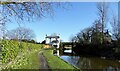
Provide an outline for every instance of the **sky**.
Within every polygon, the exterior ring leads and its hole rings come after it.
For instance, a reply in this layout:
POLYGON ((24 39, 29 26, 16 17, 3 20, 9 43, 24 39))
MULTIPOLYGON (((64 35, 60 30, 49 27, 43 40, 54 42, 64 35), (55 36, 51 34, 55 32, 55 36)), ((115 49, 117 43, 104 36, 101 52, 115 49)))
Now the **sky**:
MULTIPOLYGON (((65 7, 68 9, 59 8, 55 8, 54 16, 52 17, 48 17, 50 16, 40 19, 42 20, 35 20, 30 22, 26 21, 20 23, 22 23, 21 26, 32 29, 36 35, 35 41, 36 40, 37 42, 41 42, 46 39, 45 38, 46 34, 49 35, 54 34, 52 33, 60 34, 60 37, 62 41, 66 42, 70 41, 70 37, 75 35, 83 29, 91 26, 94 21, 98 18, 97 12, 96 3, 94 2, 70 2, 68 7, 65 7)), ((111 2, 109 6, 109 21, 111 18, 111 14, 113 13, 117 13, 118 8, 117 3, 113 3, 111 2)), ((13 19, 12 18, 12 22, 7 23, 7 26, 6 26, 8 29, 9 30, 15 29, 17 26, 18 28, 18 26, 17 22, 13 19)), ((109 22, 108 24, 108 28, 111 29, 109 22)))

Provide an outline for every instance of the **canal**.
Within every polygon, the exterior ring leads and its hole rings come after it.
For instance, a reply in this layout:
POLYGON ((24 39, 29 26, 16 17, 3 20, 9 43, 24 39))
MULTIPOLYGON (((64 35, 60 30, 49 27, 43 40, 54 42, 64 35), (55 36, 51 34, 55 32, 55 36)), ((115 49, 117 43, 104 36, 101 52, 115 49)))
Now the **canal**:
POLYGON ((112 60, 106 59, 103 57, 104 58, 94 57, 86 57, 81 55, 77 56, 68 54, 71 53, 71 50, 65 50, 64 53, 61 54, 61 51, 57 50, 58 55, 60 58, 73 65, 76 66, 81 69, 97 69, 110 71, 108 70, 112 71, 110 70, 114 71, 112 70, 119 71, 120 71, 120 62, 112 60))

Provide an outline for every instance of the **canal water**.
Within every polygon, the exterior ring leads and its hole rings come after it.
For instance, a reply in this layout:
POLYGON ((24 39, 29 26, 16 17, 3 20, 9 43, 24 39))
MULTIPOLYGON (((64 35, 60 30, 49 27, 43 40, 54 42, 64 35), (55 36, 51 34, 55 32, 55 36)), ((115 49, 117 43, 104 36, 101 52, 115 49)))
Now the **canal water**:
MULTIPOLYGON (((58 50, 59 51, 59 55, 58 56, 62 59, 75 66, 76 66, 81 69, 100 69, 109 71, 113 70, 112 71, 116 70, 114 71, 120 71, 120 62, 112 60, 108 60, 103 57, 103 58, 94 57, 90 57, 78 56, 74 56, 67 54, 69 55, 64 54, 60 54, 60 51, 58 50)), ((67 53, 65 52, 70 53, 71 53, 71 50, 66 50, 63 52, 67 53)))

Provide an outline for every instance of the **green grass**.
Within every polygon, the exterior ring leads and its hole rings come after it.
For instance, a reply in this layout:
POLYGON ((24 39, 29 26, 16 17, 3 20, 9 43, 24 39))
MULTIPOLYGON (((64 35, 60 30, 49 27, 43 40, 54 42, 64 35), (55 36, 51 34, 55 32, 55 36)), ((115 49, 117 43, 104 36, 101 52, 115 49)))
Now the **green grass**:
POLYGON ((74 67, 70 64, 64 61, 58 57, 53 55, 52 52, 52 50, 45 50, 45 52, 43 54, 45 57, 48 63, 48 66, 51 67, 49 68, 54 70, 57 69, 67 69, 74 70, 72 69, 76 70, 78 69, 74 67))
POLYGON ((34 52, 30 54, 29 54, 25 57, 28 59, 27 62, 29 64, 23 65, 19 68, 21 69, 40 69, 40 65, 39 54, 40 51, 35 51, 37 52, 34 52))
POLYGON ((1 44, 0 45, 2 45, 2 65, 0 67, 1 67, 0 70, 9 69, 39 69, 40 67, 39 63, 40 65, 40 63, 38 54, 43 47, 44 46, 40 44, 36 44, 30 43, 22 42, 11 40, 3 40, 1 44))

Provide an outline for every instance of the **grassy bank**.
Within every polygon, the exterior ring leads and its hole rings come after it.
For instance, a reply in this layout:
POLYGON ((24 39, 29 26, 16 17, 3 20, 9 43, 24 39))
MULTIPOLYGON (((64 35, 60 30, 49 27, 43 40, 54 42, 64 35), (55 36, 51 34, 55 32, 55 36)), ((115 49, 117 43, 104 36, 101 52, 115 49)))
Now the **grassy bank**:
POLYGON ((72 70, 76 70, 78 69, 74 67, 70 64, 64 61, 58 57, 53 55, 52 52, 52 50, 45 50, 45 52, 43 54, 45 57, 48 63, 48 67, 49 65, 50 69, 54 70, 57 69, 67 69, 72 70))
POLYGON ((40 64, 39 55, 38 55, 40 51, 41 50, 38 50, 30 54, 26 55, 27 60, 27 64, 23 65, 18 68, 22 69, 39 69, 40 68, 40 64))
POLYGON ((2 59, 2 63, 3 63, 0 70, 3 69, 39 69, 40 65, 39 66, 40 62, 38 56, 38 54, 42 48, 44 46, 40 44, 27 43, 23 42, 19 43, 18 41, 5 40, 3 41, 2 42, 2 56, 3 54, 2 59))

